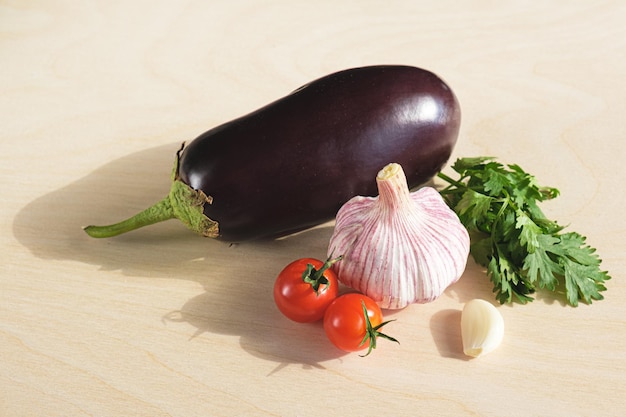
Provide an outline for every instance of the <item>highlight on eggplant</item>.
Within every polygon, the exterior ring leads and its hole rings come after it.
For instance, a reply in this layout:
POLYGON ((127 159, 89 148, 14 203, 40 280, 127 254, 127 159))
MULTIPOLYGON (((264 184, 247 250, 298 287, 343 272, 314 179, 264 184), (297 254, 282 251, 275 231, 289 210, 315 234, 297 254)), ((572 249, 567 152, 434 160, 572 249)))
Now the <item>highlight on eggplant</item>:
POLYGON ((412 188, 425 183, 440 171, 449 158, 456 143, 461 121, 460 105, 451 88, 437 75, 421 68, 399 65, 377 65, 343 70, 318 79, 255 111, 206 131, 176 153, 171 190, 164 199, 129 219, 107 226, 89 226, 83 229, 92 237, 110 237, 165 220, 176 218, 201 235, 232 242, 281 237, 332 220, 341 206, 355 195, 374 196, 378 191, 371 180, 381 168, 392 162, 400 164, 405 171, 408 184, 412 188))

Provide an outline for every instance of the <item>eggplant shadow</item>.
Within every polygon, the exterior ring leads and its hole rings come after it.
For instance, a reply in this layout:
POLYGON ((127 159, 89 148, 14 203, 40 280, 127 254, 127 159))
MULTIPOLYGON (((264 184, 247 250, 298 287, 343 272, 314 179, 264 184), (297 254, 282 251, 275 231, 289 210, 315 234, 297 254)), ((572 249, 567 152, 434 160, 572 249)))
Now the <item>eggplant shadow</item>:
POLYGON ((344 355, 327 342, 320 325, 301 326, 282 317, 274 305, 272 291, 274 279, 285 265, 299 257, 325 257, 332 229, 331 225, 323 225, 281 239, 233 244, 202 237, 189 230, 179 220, 171 220, 108 239, 95 239, 87 236, 81 227, 91 224, 109 224, 129 217, 159 201, 169 192, 171 172, 179 142, 143 150, 112 161, 66 186, 34 199, 16 215, 12 231, 17 240, 35 256, 44 259, 73 261, 97 266, 101 271, 118 271, 129 277, 190 280, 201 284, 205 292, 187 301, 181 308, 162 317, 165 326, 185 321, 197 329, 190 337, 209 337, 213 333, 239 336, 242 348, 251 354, 278 364, 278 368, 294 362, 309 367, 320 367, 319 362, 344 355))

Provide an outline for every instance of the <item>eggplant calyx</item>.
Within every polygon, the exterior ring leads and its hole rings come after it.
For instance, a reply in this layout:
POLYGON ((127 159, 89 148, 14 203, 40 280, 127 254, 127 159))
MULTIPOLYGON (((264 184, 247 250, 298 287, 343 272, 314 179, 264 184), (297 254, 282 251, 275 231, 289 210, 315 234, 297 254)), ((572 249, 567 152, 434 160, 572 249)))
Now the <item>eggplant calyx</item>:
POLYGON ((104 238, 116 236, 139 228, 174 218, 178 219, 192 230, 206 237, 215 238, 219 236, 219 223, 204 215, 204 205, 212 203, 212 198, 208 196, 201 190, 195 190, 178 178, 178 171, 179 151, 172 176, 173 182, 169 193, 163 200, 127 219, 114 224, 103 226, 97 226, 91 225, 83 228, 89 236, 96 238, 104 238))
POLYGON ((204 204, 212 204, 213 198, 207 195, 201 190, 196 190, 181 180, 179 173, 181 154, 185 147, 184 141, 176 153, 175 163, 171 174, 172 184, 168 197, 172 206, 174 217, 179 219, 182 222, 190 229, 206 237, 215 238, 219 237, 219 226, 218 222, 211 219, 204 214, 204 204))
POLYGON ((201 190, 196 190, 191 187, 177 178, 173 183, 168 197, 173 211, 173 216, 181 221, 190 229, 206 237, 215 238, 219 237, 219 223, 204 215, 204 204, 212 204, 212 197, 208 196, 201 190))

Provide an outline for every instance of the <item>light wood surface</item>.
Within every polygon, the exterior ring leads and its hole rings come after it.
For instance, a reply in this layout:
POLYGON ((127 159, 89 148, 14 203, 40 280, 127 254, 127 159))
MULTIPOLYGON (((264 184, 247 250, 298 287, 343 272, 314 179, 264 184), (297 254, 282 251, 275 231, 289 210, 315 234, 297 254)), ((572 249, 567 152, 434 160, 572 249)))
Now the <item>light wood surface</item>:
POLYGON ((0 211, 0 416, 402 416, 617 416, 626 413, 626 329, 624 149, 626 102, 626 3, 618 1, 387 1, 313 1, 305 4, 282 1, 4 1, 0 1, 0 184, 3 199, 0 211), (174 220, 109 240, 89 239, 80 226, 119 220, 157 201, 167 192, 174 154, 181 142, 280 97, 314 78, 348 67, 383 63, 418 65, 438 73, 453 87, 463 107, 463 123, 455 156, 493 155, 533 172, 542 184, 559 187, 562 196, 542 206, 549 215, 588 237, 612 275, 605 300, 573 308, 542 292, 532 304, 499 306, 507 327, 503 345, 488 356, 468 361, 461 352, 459 321, 463 304, 474 297, 495 301, 483 271, 471 262, 462 279, 433 304, 411 306, 393 315, 388 329, 402 344, 383 342, 369 358, 339 352, 328 344, 319 325, 300 326, 283 318, 272 303, 271 288, 276 274, 291 260, 302 256, 324 257, 332 223, 280 241, 234 245, 199 238, 174 220))

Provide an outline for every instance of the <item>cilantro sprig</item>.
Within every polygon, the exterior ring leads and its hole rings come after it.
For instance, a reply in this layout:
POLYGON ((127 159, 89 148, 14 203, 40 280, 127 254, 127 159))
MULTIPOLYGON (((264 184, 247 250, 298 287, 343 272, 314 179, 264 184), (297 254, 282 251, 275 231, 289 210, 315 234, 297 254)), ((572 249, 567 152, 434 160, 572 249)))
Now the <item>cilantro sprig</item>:
POLYGON ((532 294, 538 289, 544 289, 563 294, 570 305, 577 306, 580 299, 586 303, 604 298, 601 292, 607 289, 603 283, 611 278, 607 272, 600 269, 601 261, 595 249, 586 244, 586 237, 574 232, 564 232, 565 227, 547 218, 537 204, 559 196, 557 188, 539 186, 535 177, 527 173, 518 165, 503 165, 491 157, 459 158, 451 167, 460 177, 454 179, 441 172, 438 177, 448 183, 440 192, 450 207, 453 208, 472 237, 471 253, 476 262, 487 268, 487 273, 494 286, 493 290, 498 301, 503 304, 516 300, 523 304, 533 300, 532 294))

